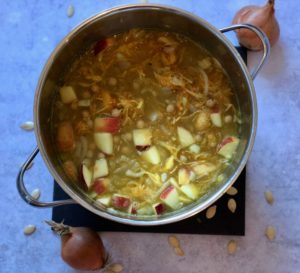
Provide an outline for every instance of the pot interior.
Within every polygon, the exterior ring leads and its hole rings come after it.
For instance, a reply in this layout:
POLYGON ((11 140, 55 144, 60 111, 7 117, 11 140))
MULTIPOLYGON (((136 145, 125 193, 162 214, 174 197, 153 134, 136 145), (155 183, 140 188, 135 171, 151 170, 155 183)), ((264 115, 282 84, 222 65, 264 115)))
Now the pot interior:
POLYGON ((134 5, 113 9, 95 16, 84 22, 67 36, 59 45, 48 60, 40 79, 35 98, 35 120, 37 141, 43 157, 51 173, 63 189, 74 199, 88 209, 101 216, 123 223, 139 225, 157 225, 177 221, 190 216, 204 209, 224 193, 237 178, 244 166, 252 148, 256 124, 256 108, 253 85, 245 66, 233 47, 219 31, 204 21, 188 13, 172 8, 153 5, 134 5), (66 71, 75 58, 90 45, 102 38, 123 32, 133 28, 148 28, 176 32, 184 35, 198 43, 220 62, 227 73, 232 84, 241 113, 240 145, 231 164, 224 173, 226 178, 223 184, 212 190, 196 202, 177 211, 160 216, 142 217, 123 215, 118 216, 101 208, 95 206, 83 191, 69 183, 57 157, 53 142, 50 123, 52 110, 52 103, 59 87, 61 77, 66 71))

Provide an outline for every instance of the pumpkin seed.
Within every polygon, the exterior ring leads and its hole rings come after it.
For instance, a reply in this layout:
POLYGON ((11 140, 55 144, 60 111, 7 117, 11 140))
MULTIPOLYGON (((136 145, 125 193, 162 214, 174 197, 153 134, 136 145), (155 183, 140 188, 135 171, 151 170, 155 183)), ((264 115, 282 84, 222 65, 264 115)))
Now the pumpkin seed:
POLYGON ((236 206, 236 201, 232 198, 231 197, 228 201, 227 205, 229 210, 233 213, 235 213, 237 205, 236 206))
POLYGON ((174 250, 175 254, 179 256, 184 256, 184 251, 179 247, 175 247, 174 250))
POLYGON ((268 204, 272 205, 274 201, 273 195, 271 191, 265 191, 264 196, 265 194, 265 198, 268 204))
POLYGON ((273 226, 269 225, 266 230, 265 233, 265 234, 270 241, 274 240, 276 235, 276 232, 273 226))
POLYGON ((227 248, 228 253, 231 255, 235 254, 235 253, 237 249, 237 245, 235 241, 234 240, 230 240, 228 243, 227 248))
POLYGON ((118 273, 122 271, 123 271, 124 268, 123 265, 119 264, 115 263, 117 264, 113 264, 108 268, 111 270, 116 273, 118 273))
POLYGON ((178 247, 180 247, 180 243, 176 236, 169 236, 168 239, 168 241, 170 245, 171 246, 175 248, 178 247))
POLYGON ((229 195, 233 196, 237 194, 238 192, 238 190, 234 187, 233 186, 229 188, 226 193, 229 195))
POLYGON ((68 17, 72 17, 74 14, 75 10, 73 5, 69 5, 69 6, 67 10, 67 15, 68 17))
POLYGON ((30 235, 34 233, 36 229, 37 228, 33 225, 27 225, 24 229, 23 231, 25 235, 30 235))
POLYGON ((40 190, 38 189, 34 189, 31 193, 31 195, 34 200, 38 200, 41 194, 40 190))
POLYGON ((210 207, 209 207, 206 212, 206 218, 209 219, 213 218, 215 216, 217 207, 218 206, 214 205, 210 207))
POLYGON ((34 128, 34 123, 31 121, 27 121, 23 123, 19 126, 24 130, 27 131, 32 131, 34 128))

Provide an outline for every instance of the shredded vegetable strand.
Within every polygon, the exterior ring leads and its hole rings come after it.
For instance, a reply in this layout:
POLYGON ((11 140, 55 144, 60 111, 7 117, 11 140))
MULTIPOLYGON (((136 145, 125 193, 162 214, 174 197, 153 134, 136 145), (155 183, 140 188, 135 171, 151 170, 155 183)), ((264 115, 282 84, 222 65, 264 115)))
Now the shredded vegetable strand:
POLYGON ((203 91, 204 95, 208 95, 208 87, 209 89, 208 79, 207 75, 204 70, 200 69, 200 73, 204 81, 204 89, 203 91))

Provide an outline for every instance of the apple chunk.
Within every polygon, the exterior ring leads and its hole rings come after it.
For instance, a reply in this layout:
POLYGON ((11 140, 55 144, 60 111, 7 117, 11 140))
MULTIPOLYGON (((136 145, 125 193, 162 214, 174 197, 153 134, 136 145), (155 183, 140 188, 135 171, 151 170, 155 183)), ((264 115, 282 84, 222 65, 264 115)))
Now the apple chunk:
POLYGON ((77 98, 77 97, 73 87, 71 86, 64 86, 60 88, 60 93, 61 101, 66 104, 68 104, 78 99, 77 98))
POLYGON ((94 140, 97 147, 100 150, 104 153, 109 155, 113 154, 113 138, 111 133, 103 132, 99 133, 94 133, 94 140))
POLYGON ((102 194, 107 191, 107 188, 110 181, 108 178, 98 178, 94 180, 93 189, 98 195, 102 194))
POLYGON ((189 131, 182 127, 177 127, 177 132, 179 139, 179 141, 182 146, 183 147, 187 147, 195 143, 195 140, 193 136, 189 131))
POLYGON ((133 132, 133 141, 135 146, 138 147, 146 147, 151 145, 152 133, 150 129, 146 128, 144 129, 134 129, 133 132))
POLYGON ((100 132, 115 133, 119 131, 120 127, 120 119, 117 117, 96 117, 94 121, 94 131, 96 132, 100 132))
POLYGON ((147 150, 141 153, 142 157, 142 158, 149 162, 150 163, 154 165, 156 165, 160 163, 161 161, 160 155, 158 149, 157 150, 156 146, 152 146, 147 150))
POLYGON ((194 200, 196 200, 198 197, 199 192, 197 188, 194 184, 189 184, 181 186, 180 190, 188 197, 194 200))
POLYGON ((180 185, 184 185, 189 183, 190 181, 190 172, 189 170, 185 168, 182 168, 178 170, 178 182, 180 185))
POLYGON ((237 147, 239 144, 239 139, 233 136, 231 136, 223 139, 221 143, 219 144, 218 149, 218 154, 222 155, 223 156, 228 159, 230 159, 235 151, 236 151, 237 147))
POLYGON ((86 165, 82 164, 81 173, 82 171, 82 178, 85 184, 88 190, 91 187, 92 183, 93 174, 92 173, 86 165))
POLYGON ((208 174, 216 169, 216 166, 214 164, 208 163, 200 163, 202 164, 198 164, 194 166, 193 165, 193 170, 196 174, 198 178, 208 175, 208 174))
POLYGON ((108 166, 107 163, 106 159, 102 158, 97 160, 96 159, 94 166, 94 171, 93 178, 95 179, 101 177, 103 177, 109 174, 108 166))
POLYGON ((160 195, 160 200, 169 207, 173 209, 174 209, 178 208, 179 204, 179 196, 177 191, 173 185, 169 185, 160 195))
POLYGON ((114 194, 112 198, 112 203, 115 208, 121 209, 125 209, 129 207, 131 203, 131 201, 129 197, 124 195, 114 194))
POLYGON ((165 210, 165 208, 163 204, 161 203, 157 203, 152 206, 155 214, 159 215, 163 213, 165 210))
POLYGON ((96 202, 101 204, 107 207, 110 205, 111 201, 111 196, 109 195, 104 195, 96 199, 96 202))
POLYGON ((132 202, 129 207, 128 209, 128 213, 133 214, 137 214, 138 208, 139 208, 139 204, 136 202, 132 202))

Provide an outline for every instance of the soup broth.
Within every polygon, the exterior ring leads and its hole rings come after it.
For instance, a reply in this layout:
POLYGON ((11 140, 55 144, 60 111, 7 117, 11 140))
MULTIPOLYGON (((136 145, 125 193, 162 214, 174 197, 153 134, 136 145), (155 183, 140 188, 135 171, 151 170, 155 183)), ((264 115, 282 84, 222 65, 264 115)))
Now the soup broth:
POLYGON ((127 32, 103 39, 90 47, 73 63, 64 78, 53 107, 53 132, 58 155, 71 181, 83 189, 99 205, 128 214, 147 215, 158 215, 176 210, 197 200, 223 179, 222 172, 230 162, 238 145, 239 114, 231 85, 225 72, 218 61, 196 43, 179 34, 154 30, 133 29, 127 32))

